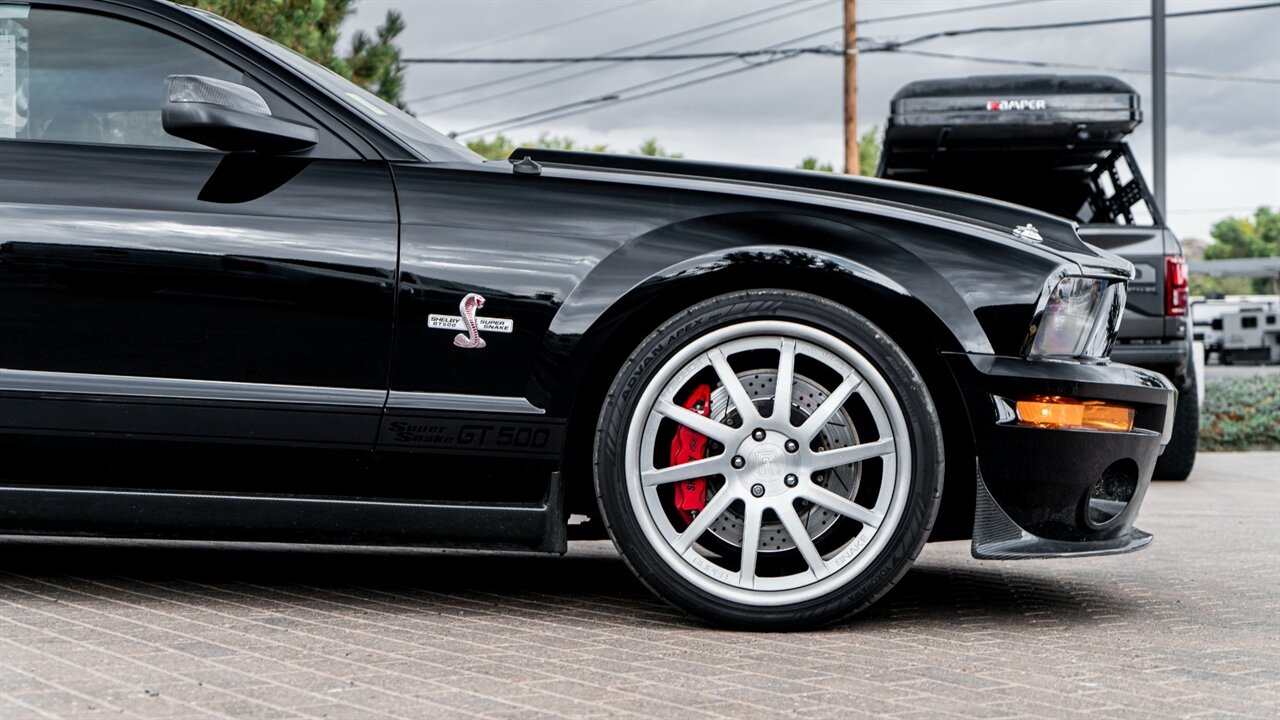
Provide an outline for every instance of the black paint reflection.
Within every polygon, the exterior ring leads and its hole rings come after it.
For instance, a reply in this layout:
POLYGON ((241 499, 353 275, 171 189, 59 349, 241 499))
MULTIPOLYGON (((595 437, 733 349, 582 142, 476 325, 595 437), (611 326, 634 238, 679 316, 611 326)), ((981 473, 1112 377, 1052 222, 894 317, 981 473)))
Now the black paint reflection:
POLYGON ((214 152, 33 143, 0 143, 0 301, 7 310, 0 318, 0 368, 343 387, 385 388, 388 363, 387 348, 392 324, 396 235, 394 193, 387 168, 358 162, 225 155, 214 152))
POLYGON ((563 413, 590 364, 612 351, 609 334, 634 311, 663 307, 673 313, 705 297, 708 287, 786 286, 889 307, 902 302, 902 317, 884 317, 892 331, 935 333, 938 349, 1017 353, 1045 278, 1064 263, 1063 256, 1009 239, 1003 243, 972 227, 966 231, 883 216, 734 194, 608 181, 611 176, 578 177, 579 173, 551 168, 538 177, 523 177, 497 166, 430 165, 396 167, 402 214, 401 287, 392 370, 392 389, 522 396, 563 413), (515 333, 487 335, 487 348, 479 352, 452 346, 452 333, 427 328, 428 314, 459 315, 458 302, 471 291, 487 298, 481 316, 514 320, 515 333))

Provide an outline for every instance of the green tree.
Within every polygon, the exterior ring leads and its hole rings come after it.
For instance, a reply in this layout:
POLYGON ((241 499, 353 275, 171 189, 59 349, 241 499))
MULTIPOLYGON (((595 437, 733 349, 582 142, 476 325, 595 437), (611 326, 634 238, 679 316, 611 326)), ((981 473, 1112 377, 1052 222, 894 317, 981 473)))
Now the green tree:
MULTIPOLYGON (((873 127, 858 138, 859 154, 859 174, 863 176, 874 176, 876 172, 882 147, 882 140, 878 125, 873 127)), ((806 156, 796 167, 800 169, 811 170, 823 172, 833 172, 833 164, 821 162, 816 156, 806 156)))
POLYGON ((658 157, 679 159, 684 157, 684 153, 668 153, 658 142, 656 138, 651 137, 644 140, 631 154, 635 154, 653 157, 658 157))
MULTIPOLYGON (((1204 248, 1205 260, 1280 256, 1280 212, 1261 205, 1252 218, 1230 217, 1215 223, 1210 232, 1215 241, 1204 248)), ((1272 292, 1272 281, 1266 278, 1213 278, 1195 275, 1189 278, 1190 289, 1193 294, 1244 294, 1272 292)))
POLYGON ((398 11, 388 10, 382 25, 378 26, 373 35, 358 30, 352 37, 350 51, 341 54, 337 48, 342 23, 353 13, 356 0, 177 0, 185 4, 207 10, 274 40, 331 69, 398 107, 405 108, 402 98, 405 66, 395 40, 405 29, 403 18, 398 11))
POLYGON ((480 138, 466 142, 467 147, 478 154, 490 160, 500 160, 509 157, 516 147, 514 141, 506 135, 498 133, 492 139, 480 138))
POLYGON ((796 167, 800 169, 823 172, 833 172, 833 165, 829 163, 820 162, 816 156, 806 156, 796 167))
POLYGON ((1253 218, 1230 217, 1215 223, 1210 232, 1214 242, 1206 247, 1204 254, 1206 260, 1237 258, 1266 257, 1280 256, 1280 213, 1265 206, 1258 208, 1253 218))
POLYGON ((875 176, 882 147, 882 140, 878 125, 874 126, 860 137, 858 141, 859 149, 859 174, 868 177, 875 176))
MULTIPOLYGON (((582 144, 568 136, 556 136, 544 131, 539 135, 537 139, 517 144, 509 137, 501 133, 488 138, 483 137, 466 143, 471 150, 489 159, 506 159, 518 147, 542 148, 562 150, 605 153, 612 151, 607 144, 582 144)), ((684 158, 683 153, 670 153, 653 138, 648 138, 630 153, 655 157, 684 158)))
POLYGON ((518 147, 542 148, 574 151, 609 152, 608 146, 603 144, 593 145, 581 145, 568 136, 553 136, 544 131, 537 139, 517 144, 513 139, 501 133, 494 135, 491 139, 483 137, 466 142, 467 147, 488 159, 506 159, 518 147))
POLYGON ((352 36, 350 52, 345 59, 345 73, 352 81, 383 99, 407 111, 403 101, 405 64, 401 60, 401 51, 394 41, 407 28, 399 11, 389 10, 382 25, 378 25, 373 36, 359 30, 352 36))
POLYGON ((1188 277, 1189 293, 1194 296, 1225 295, 1246 295, 1265 292, 1265 289, 1261 290, 1256 289, 1254 279, 1237 277, 1221 278, 1193 274, 1188 277))
POLYGON ((525 147, 529 147, 553 149, 571 151, 596 152, 609 152, 608 146, 604 144, 590 145, 581 145, 568 136, 553 136, 544 130, 536 140, 521 144, 525 147))

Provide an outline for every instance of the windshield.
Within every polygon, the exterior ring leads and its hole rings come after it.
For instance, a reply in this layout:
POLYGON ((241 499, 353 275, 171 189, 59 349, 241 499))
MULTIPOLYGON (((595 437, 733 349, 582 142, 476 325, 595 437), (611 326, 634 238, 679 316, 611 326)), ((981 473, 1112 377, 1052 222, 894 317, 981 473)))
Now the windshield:
POLYGON ((213 13, 183 6, 185 10, 197 13, 203 18, 214 22, 255 46, 319 86, 352 110, 399 139, 423 159, 438 161, 483 161, 482 157, 446 135, 435 130, 412 116, 353 83, 327 68, 270 39, 248 30, 213 13))

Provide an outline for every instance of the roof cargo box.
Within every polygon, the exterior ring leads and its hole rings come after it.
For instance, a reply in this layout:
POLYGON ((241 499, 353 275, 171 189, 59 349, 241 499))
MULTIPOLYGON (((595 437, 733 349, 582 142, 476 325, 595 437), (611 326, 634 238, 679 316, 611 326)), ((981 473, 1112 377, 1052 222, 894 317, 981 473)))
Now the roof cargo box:
POLYGON ((903 86, 892 99, 876 176, 994 197, 1086 223, 1099 224, 1158 224, 1161 219, 1125 139, 1141 121, 1138 95, 1130 85, 1108 76, 1013 75, 920 80, 903 86))
POLYGON ((1115 142, 1134 130, 1141 120, 1138 94, 1131 86, 1115 78, 1104 76, 1001 75, 925 80, 909 83, 893 96, 885 136, 886 145, 925 145, 941 149, 957 143, 986 144, 996 142, 1006 147, 1069 146, 1080 141, 1115 142))

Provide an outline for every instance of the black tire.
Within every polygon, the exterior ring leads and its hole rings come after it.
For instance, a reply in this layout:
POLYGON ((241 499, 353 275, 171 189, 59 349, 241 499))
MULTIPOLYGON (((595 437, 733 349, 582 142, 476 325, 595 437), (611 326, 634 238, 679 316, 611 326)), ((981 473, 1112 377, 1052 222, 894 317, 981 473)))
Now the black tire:
POLYGON ((867 319, 845 307, 817 296, 782 290, 749 290, 723 295, 694 306, 663 323, 641 343, 622 366, 605 399, 595 436, 594 472, 597 495, 604 522, 615 545, 637 577, 654 592, 678 608, 718 625, 744 629, 787 630, 819 626, 845 618, 863 609, 885 594, 907 571, 923 547, 933 525, 941 496, 944 472, 943 439, 935 407, 923 379, 901 348, 867 319), (685 579, 662 559, 642 530, 628 493, 624 454, 630 421, 645 389, 663 364, 683 347, 712 331, 752 320, 782 320, 818 328, 846 342, 869 360, 887 382, 904 415, 911 444, 911 479, 904 510, 877 557, 832 591, 801 602, 766 606, 736 602, 715 595, 685 579))
POLYGON ((1196 382, 1194 377, 1188 386, 1179 392, 1175 411, 1173 431, 1170 441, 1158 459, 1153 474, 1153 479, 1158 480, 1183 481, 1189 477, 1193 469, 1198 448, 1200 409, 1196 382))

